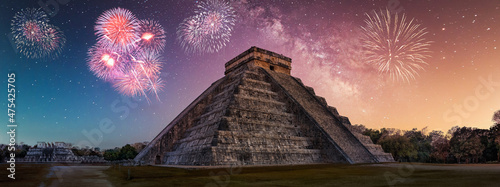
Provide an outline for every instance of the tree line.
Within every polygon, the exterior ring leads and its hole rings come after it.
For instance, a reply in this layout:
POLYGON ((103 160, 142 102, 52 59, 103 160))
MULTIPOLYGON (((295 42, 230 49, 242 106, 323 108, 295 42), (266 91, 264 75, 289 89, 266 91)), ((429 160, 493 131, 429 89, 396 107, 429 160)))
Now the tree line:
POLYGON ((381 145, 385 152, 391 153, 396 161, 407 162, 449 163, 475 163, 500 162, 500 110, 494 113, 493 120, 496 123, 488 129, 481 129, 469 127, 460 127, 456 126, 451 128, 446 134, 444 132, 435 130, 428 132, 427 128, 419 130, 415 129, 405 131, 393 128, 371 129, 366 128, 362 125, 354 125, 359 132, 370 137, 373 143, 381 145))

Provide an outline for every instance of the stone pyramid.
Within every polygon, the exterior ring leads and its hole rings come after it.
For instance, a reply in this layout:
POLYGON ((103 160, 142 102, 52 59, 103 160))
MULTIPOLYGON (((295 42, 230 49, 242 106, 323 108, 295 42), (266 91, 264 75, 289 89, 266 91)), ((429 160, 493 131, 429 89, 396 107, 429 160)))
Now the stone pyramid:
POLYGON ((282 55, 255 47, 253 47, 226 63, 225 76, 215 82, 188 106, 151 141, 148 146, 139 153, 134 160, 139 164, 194 165, 212 166, 217 165, 263 165, 286 164, 341 163, 363 163, 390 162, 394 161, 390 153, 384 153, 380 145, 373 144, 369 137, 353 131, 348 118, 340 115, 334 107, 328 106, 324 98, 315 95, 313 88, 304 85, 301 80, 290 75, 291 67, 291 59, 282 55))

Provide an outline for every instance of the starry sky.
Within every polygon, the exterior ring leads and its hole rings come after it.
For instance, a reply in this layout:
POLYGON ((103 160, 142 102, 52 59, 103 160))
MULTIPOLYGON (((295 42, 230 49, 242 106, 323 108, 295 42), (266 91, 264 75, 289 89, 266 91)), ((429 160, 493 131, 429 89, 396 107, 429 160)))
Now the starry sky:
MULTIPOLYGON (((500 108, 500 0, 475 1, 471 0, 432 0, 420 1, 378 0, 314 1, 276 0, 272 1, 232 0, 230 5, 235 9, 236 19, 229 42, 219 52, 202 54, 187 54, 177 40, 176 29, 185 18, 192 16, 197 1, 157 0, 125 1, 99 1, 77 0, 60 1, 58 12, 49 21, 60 28, 66 36, 66 45, 57 59, 27 59, 15 51, 8 36, 12 17, 23 8, 40 8, 37 0, 4 1, 0 4, 0 76, 1 85, 7 87, 7 73, 16 72, 16 101, 17 141, 32 145, 39 141, 61 141, 104 148, 110 148, 126 144, 151 140, 179 113, 213 82, 223 76, 224 63, 254 45, 292 58, 292 75, 301 78, 306 85, 315 88, 316 94, 325 97, 329 105, 336 107, 341 115, 348 116, 353 124, 362 124, 370 128, 397 128, 401 129, 424 128, 446 131, 455 125, 488 128, 492 125, 491 116, 500 108), (166 84, 159 96, 161 101, 146 102, 144 98, 130 98, 122 96, 108 83, 96 78, 87 66, 87 51, 96 41, 94 26, 97 19, 104 11, 117 7, 128 9, 141 19, 149 18, 159 21, 166 31, 166 46, 162 54, 164 65, 160 75, 166 84), (425 39, 433 42, 429 48, 431 56, 417 78, 408 82, 393 81, 387 74, 381 73, 373 66, 364 62, 360 38, 363 33, 361 26, 365 25, 366 13, 386 9, 398 9, 426 29, 425 39), (104 130, 99 127, 102 123, 111 124, 113 128, 104 130)), ((7 91, 0 92, 1 104, 0 113, 7 114, 7 91)), ((5 133, 0 133, 0 143, 8 143, 5 133)), ((6 124, 8 120, 7 115, 0 115, 0 121, 6 124)))

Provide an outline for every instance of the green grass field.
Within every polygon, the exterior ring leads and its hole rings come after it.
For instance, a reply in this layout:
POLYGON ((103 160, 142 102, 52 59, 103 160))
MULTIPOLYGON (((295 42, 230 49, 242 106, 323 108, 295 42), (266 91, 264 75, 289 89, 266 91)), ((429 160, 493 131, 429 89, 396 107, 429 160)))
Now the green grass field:
POLYGON ((129 167, 119 166, 88 166, 74 165, 70 167, 64 166, 69 171, 63 172, 61 176, 50 176, 51 167, 61 165, 53 164, 16 164, 16 181, 7 180, 7 164, 0 164, 0 186, 38 186, 42 184, 60 184, 58 186, 65 186, 76 183, 88 186, 99 186, 110 182, 115 186, 204 186, 208 187, 225 186, 257 186, 261 187, 268 186, 500 186, 500 164, 483 164, 465 165, 451 164, 391 163, 389 164, 369 164, 355 165, 335 164, 313 165, 285 166, 215 168, 217 169, 199 168, 183 169, 179 168, 152 166, 129 167))
POLYGON ((152 166, 130 167, 111 167, 105 173, 109 176, 109 180, 116 186, 392 186, 472 186, 500 186, 500 165, 495 164, 469 165, 445 165, 423 164, 395 164, 351 165, 313 165, 291 166, 250 167, 227 169, 186 169, 152 166))

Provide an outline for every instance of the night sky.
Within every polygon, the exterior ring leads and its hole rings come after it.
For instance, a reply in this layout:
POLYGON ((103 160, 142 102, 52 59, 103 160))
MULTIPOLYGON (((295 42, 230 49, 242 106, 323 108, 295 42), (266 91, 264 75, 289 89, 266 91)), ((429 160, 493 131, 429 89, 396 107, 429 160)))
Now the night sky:
MULTIPOLYGON (((16 72, 16 112, 18 141, 32 145, 39 141, 63 141, 77 144, 83 141, 91 142, 91 146, 109 148, 135 142, 150 141, 176 116, 212 83, 223 76, 225 62, 254 45, 292 58, 292 75, 301 78, 306 85, 315 88, 316 94, 325 97, 329 105, 336 107, 341 115, 348 116, 353 124, 362 124, 370 128, 397 128, 401 129, 424 128, 446 131, 455 125, 488 128, 492 125, 491 116, 500 108, 500 0, 475 1, 471 0, 407 1, 387 0, 375 1, 363 0, 329 1, 270 1, 234 0, 231 4, 235 11, 236 19, 229 42, 219 52, 198 54, 186 53, 180 45, 176 33, 177 28, 184 19, 192 15, 197 1, 157 0, 127 1, 96 1, 74 0, 59 6, 59 11, 50 19, 50 23, 59 27, 64 32, 67 42, 58 58, 52 59, 29 59, 16 52, 8 37, 12 17, 23 8, 39 8, 38 0, 4 1, 0 4, 0 57, 0 80, 2 87, 7 87, 7 73, 16 72), (165 82, 165 89, 159 95, 161 102, 152 98, 151 103, 146 102, 144 98, 130 98, 122 96, 108 83, 97 78, 87 67, 87 50, 97 42, 94 27, 97 18, 105 11, 116 7, 128 9, 139 19, 149 18, 159 21, 166 31, 166 46, 161 55, 164 63, 160 76, 165 82), (416 79, 408 82, 393 81, 387 74, 381 73, 372 65, 364 62, 360 38, 363 34, 361 27, 365 25, 365 13, 393 7, 395 2, 405 15, 427 29, 426 39, 433 42, 429 48, 431 57, 426 60, 425 70, 419 71, 416 79), (102 134, 102 142, 93 141, 83 134, 98 132, 102 134), (105 132, 99 129, 99 124, 104 121, 112 123, 115 128, 105 132)), ((7 114, 7 91, 0 91, 1 104, 0 113, 7 114)), ((0 133, 0 143, 8 143, 6 133, 0 133)), ((8 120, 7 115, 0 115, 0 121, 6 124, 8 120)))

